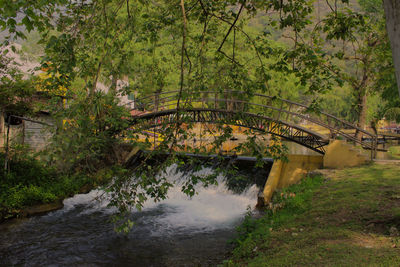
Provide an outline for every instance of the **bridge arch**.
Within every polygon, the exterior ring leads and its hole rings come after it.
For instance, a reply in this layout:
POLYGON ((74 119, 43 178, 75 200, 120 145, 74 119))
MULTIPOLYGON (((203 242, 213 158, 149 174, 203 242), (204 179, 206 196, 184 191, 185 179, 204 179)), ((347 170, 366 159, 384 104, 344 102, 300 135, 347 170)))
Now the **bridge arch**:
MULTIPOLYGON (((195 123, 215 123, 239 126, 278 136, 290 141, 292 141, 315 151, 321 154, 325 153, 324 146, 328 144, 329 140, 324 139, 324 136, 297 125, 275 120, 267 116, 245 112, 237 112, 217 109, 199 108, 193 108, 189 109, 179 110, 183 115, 179 120, 181 121, 195 123)), ((139 131, 154 128, 163 125, 174 124, 178 122, 177 109, 171 109, 146 114, 138 116, 131 121, 134 126, 136 131, 139 131)))
POLYGON ((184 94, 184 99, 177 90, 138 98, 135 104, 136 109, 144 111, 142 113, 131 117, 131 125, 137 131, 153 128, 163 124, 177 123, 178 113, 180 118, 191 122, 206 123, 220 123, 240 126, 275 135, 300 144, 321 154, 325 153, 324 146, 328 144, 330 139, 339 137, 358 144, 367 149, 371 149, 371 153, 376 150, 376 135, 362 129, 350 123, 324 112, 314 112, 310 106, 279 98, 260 94, 250 94, 240 91, 210 91, 194 92, 190 94, 184 94), (359 140, 356 136, 360 132, 365 138, 372 141, 359 140), (178 98, 182 104, 177 108, 178 98), (325 133, 317 133, 316 129, 325 133))

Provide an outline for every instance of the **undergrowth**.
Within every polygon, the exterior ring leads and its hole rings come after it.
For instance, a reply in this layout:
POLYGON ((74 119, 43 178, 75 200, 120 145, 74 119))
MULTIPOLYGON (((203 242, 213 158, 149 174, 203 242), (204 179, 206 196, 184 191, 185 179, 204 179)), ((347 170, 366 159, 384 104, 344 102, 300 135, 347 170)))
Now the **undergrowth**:
MULTIPOLYGON (((238 236, 239 236, 234 242, 236 246, 233 252, 233 258, 245 258, 252 257, 258 249, 262 248, 268 240, 270 232, 291 220, 295 220, 297 215, 301 214, 307 210, 314 188, 318 187, 323 183, 324 179, 321 175, 304 179, 298 184, 296 184, 275 193, 270 204, 266 210, 264 216, 260 218, 254 218, 250 209, 248 211, 243 223, 237 228, 238 236)), ((223 263, 228 267, 233 262, 229 260, 223 263)))
MULTIPOLYGON (((0 170, 0 222, 6 219, 13 217, 18 216, 22 209, 29 206, 53 202, 59 200, 77 193, 85 186, 94 186, 101 181, 95 177, 89 177, 84 174, 63 174, 59 173, 54 169, 47 166, 38 160, 25 154, 24 157, 19 157, 11 160, 9 166, 9 171, 0 170)), ((0 154, 0 166, 4 166, 4 154, 0 154)), ((107 173, 103 173, 99 175, 103 180, 107 173)))

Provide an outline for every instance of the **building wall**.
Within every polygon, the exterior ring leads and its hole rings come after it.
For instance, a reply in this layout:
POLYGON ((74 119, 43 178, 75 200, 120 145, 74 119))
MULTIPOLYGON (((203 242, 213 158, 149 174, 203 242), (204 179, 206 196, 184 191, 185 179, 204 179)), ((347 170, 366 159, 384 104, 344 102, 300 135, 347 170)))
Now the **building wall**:
MULTIPOLYGON (((21 124, 19 125, 11 125, 9 131, 9 144, 16 143, 22 143, 23 141, 23 125, 21 124)), ((3 121, 2 126, 0 126, 1 129, 0 134, 0 150, 4 150, 7 142, 6 140, 7 138, 7 125, 4 121, 4 118, 3 121)))
MULTIPOLYGON (((34 150, 39 151, 37 150, 42 150, 48 144, 50 137, 51 139, 52 133, 48 128, 49 127, 42 124, 36 123, 29 121, 25 121, 24 134, 24 143, 28 145, 34 150)), ((49 115, 42 115, 37 117, 34 119, 40 121, 44 122, 48 124, 53 124, 53 121, 49 115)))
MULTIPOLYGON (((49 130, 45 125, 29 121, 23 121, 23 123, 18 125, 11 125, 9 132, 9 140, 10 144, 14 143, 23 144, 29 145, 33 150, 38 151, 43 149, 47 145, 52 134, 49 130)), ((7 132, 7 125, 4 120, 4 114, 0 114, 0 150, 4 150, 6 144, 7 132)), ((53 124, 54 123, 52 119, 48 114, 42 114, 32 119, 39 121, 49 124, 53 124)))

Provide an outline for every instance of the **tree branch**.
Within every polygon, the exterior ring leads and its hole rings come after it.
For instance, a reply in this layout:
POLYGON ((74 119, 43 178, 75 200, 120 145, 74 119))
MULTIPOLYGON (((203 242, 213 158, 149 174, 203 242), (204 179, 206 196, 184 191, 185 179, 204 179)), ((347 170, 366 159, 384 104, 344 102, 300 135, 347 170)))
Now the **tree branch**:
POLYGON ((221 52, 221 50, 227 38, 232 30, 235 26, 236 22, 237 22, 242 11, 244 6, 244 4, 242 4, 236 17, 234 21, 231 25, 222 42, 217 50, 219 52, 221 52))
MULTIPOLYGON (((254 41, 244 30, 239 27, 235 25, 233 27, 239 31, 249 40, 255 51, 258 59, 260 63, 264 77, 268 77, 267 76, 265 72, 265 68, 260 55, 257 49, 256 45, 254 41)), ((209 14, 214 17, 222 21, 231 25, 232 25, 232 23, 225 19, 219 16, 218 16, 211 12, 211 13, 204 10, 207 14, 209 14)), ((201 0, 200 2, 203 9, 204 7, 201 0)), ((266 84, 268 81, 269 80, 265 80, 266 84)), ((240 65, 239 63, 236 64, 240 65)), ((225 55, 226 57, 226 54, 225 55)))
POLYGON ((127 8, 128 19, 130 19, 131 18, 129 6, 129 0, 126 0, 126 4, 127 8))
POLYGON ((182 96, 182 93, 184 85, 184 61, 186 45, 186 39, 187 25, 187 21, 185 9, 184 4, 184 0, 181 0, 180 3, 181 8, 182 12, 183 21, 182 32, 182 44, 181 53, 180 80, 180 88, 178 96, 177 105, 177 110, 179 114, 180 104, 180 100, 182 96))
POLYGON ((184 49, 186 57, 189 63, 189 68, 188 75, 189 77, 192 69, 192 63, 189 56, 186 47, 185 50, 184 49))

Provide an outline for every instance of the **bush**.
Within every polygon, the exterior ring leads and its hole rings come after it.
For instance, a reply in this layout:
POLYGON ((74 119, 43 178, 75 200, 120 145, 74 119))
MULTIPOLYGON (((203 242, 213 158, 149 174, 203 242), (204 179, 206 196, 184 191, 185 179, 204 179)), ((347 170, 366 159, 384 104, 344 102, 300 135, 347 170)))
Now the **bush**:
MULTIPOLYGON (((55 169, 47 166, 37 159, 22 147, 13 147, 10 151, 10 169, 6 173, 2 168, 0 171, 0 222, 5 219, 17 216, 23 208, 34 205, 47 203, 68 197, 80 192, 82 188, 90 189, 91 187, 104 184, 111 180, 117 170, 116 167, 100 169, 90 177, 85 173, 75 173, 61 174, 55 169)), ((0 166, 4 166, 4 153, 0 153, 0 166)))
MULTIPOLYGON (((40 161, 29 156, 23 156, 13 157, 10 161, 10 171, 6 173, 2 170, 0 172, 0 221, 6 218, 14 216, 18 214, 19 210, 25 207, 33 205, 47 203, 70 196, 78 192, 85 184, 91 184, 91 180, 86 175, 59 175, 55 170, 43 165, 40 161)), ((0 163, 2 167, 4 163, 4 154, 0 154, 0 163)))
MULTIPOLYGON (((54 169, 49 168, 43 164, 38 160, 34 158, 27 153, 22 154, 24 155, 13 155, 9 161, 9 169, 10 169, 8 173, 0 172, 0 177, 2 178, 2 182, 4 178, 8 184, 13 185, 21 184, 28 185, 41 185, 50 181, 54 180, 57 175, 54 169)), ((3 153, 0 153, 0 162, 1 166, 4 166, 4 159, 5 157, 3 153)))
POLYGON ((56 200, 57 196, 50 192, 46 190, 46 188, 30 185, 28 186, 18 186, 10 189, 10 195, 7 199, 6 203, 8 207, 17 208, 24 206, 37 204, 42 203, 48 203, 56 200))
MULTIPOLYGON (((313 190, 318 187, 323 183, 324 179, 321 175, 314 177, 308 177, 304 179, 298 184, 293 185, 279 192, 275 192, 270 205, 261 218, 254 218, 250 211, 249 211, 241 225, 237 228, 238 236, 234 242, 236 246, 233 252, 233 259, 252 257, 256 254, 256 250, 260 249, 268 243, 267 240, 270 234, 270 229, 278 227, 293 220, 300 214, 307 210, 310 204, 310 200, 313 194, 313 190)), ((225 266, 229 266, 229 261, 225 262, 225 266)))

